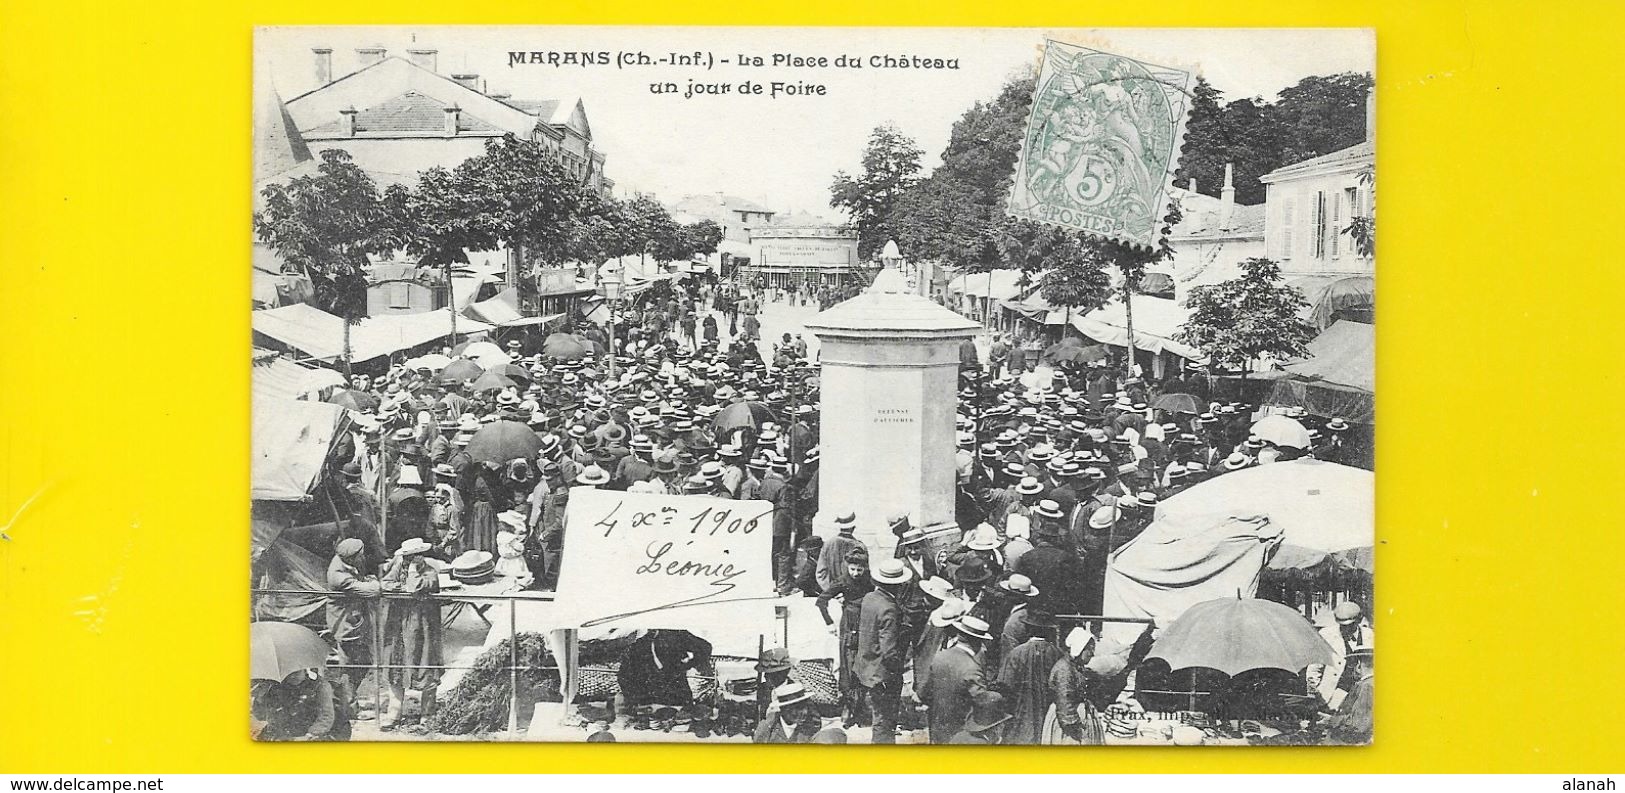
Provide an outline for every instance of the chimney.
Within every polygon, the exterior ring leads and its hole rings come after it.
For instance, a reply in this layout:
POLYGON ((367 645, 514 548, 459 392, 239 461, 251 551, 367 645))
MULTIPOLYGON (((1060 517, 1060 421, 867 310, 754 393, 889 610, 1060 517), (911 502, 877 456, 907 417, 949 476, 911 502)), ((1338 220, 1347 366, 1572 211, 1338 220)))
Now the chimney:
POLYGON ((452 74, 451 78, 465 87, 475 91, 483 92, 478 74, 452 74))
POLYGON ((1365 139, 1368 143, 1374 140, 1375 130, 1375 103, 1374 88, 1368 91, 1365 104, 1365 139))
POLYGON ((428 70, 432 72, 437 71, 437 49, 409 49, 407 51, 410 61, 416 65, 428 70))
POLYGON ((326 85, 332 81, 332 48, 311 48, 314 55, 315 77, 318 87, 326 85))
POLYGON ((1224 179, 1220 197, 1221 202, 1219 210, 1218 228, 1222 230, 1230 228, 1230 221, 1235 202, 1235 189, 1233 185, 1233 164, 1227 163, 1225 167, 1224 179))
POLYGON ((361 69, 380 62, 384 59, 387 53, 386 49, 380 46, 356 48, 355 52, 358 58, 361 69))
POLYGON ((1197 180, 1192 176, 1188 181, 1187 189, 1189 193, 1195 194, 1199 192, 1197 180))
POLYGON ((444 131, 446 136, 453 137, 458 134, 458 130, 460 114, 460 108, 455 105, 444 108, 444 131))
POLYGON ((357 130, 357 110, 352 106, 340 110, 341 118, 341 128, 347 137, 355 137, 357 130))

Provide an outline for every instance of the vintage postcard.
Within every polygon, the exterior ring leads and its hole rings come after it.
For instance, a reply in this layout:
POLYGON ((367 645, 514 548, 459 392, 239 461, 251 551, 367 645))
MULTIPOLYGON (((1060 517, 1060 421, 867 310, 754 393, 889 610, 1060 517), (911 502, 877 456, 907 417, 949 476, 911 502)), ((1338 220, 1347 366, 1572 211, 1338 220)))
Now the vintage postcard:
POLYGON ((1375 44, 1370 30, 516 27, 271 27, 255 32, 252 322, 253 434, 250 722, 256 739, 1135 745, 1366 745, 1373 736, 1375 44))

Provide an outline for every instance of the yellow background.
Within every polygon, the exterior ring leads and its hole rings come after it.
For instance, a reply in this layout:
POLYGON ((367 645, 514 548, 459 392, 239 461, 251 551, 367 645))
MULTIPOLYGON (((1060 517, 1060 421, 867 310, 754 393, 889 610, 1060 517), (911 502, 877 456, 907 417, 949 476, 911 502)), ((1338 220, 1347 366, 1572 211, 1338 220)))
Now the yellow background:
POLYGON ((1619 668, 1625 657, 1625 620, 1621 620, 1622 486, 1619 294, 1621 46, 1617 5, 1555 2, 1034 2, 733 2, 461 3, 431 2, 129 3, 5 0, 0 26, 0 521, 37 494, 0 543, 0 771, 848 771, 1581 771, 1617 767, 1625 736, 1619 668), (1381 197, 1379 707, 1377 745, 1371 749, 1225 750, 863 749, 497 745, 255 745, 246 738, 249 216, 251 28, 256 24, 404 22, 1120 26, 1375 26, 1378 39, 1381 197))

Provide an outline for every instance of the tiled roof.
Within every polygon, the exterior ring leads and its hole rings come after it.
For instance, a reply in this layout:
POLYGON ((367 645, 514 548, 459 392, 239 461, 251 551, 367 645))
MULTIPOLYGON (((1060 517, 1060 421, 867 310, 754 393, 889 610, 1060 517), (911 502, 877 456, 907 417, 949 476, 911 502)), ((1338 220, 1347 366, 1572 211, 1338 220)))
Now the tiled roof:
MULTIPOLYGON (((444 132, 446 103, 412 90, 357 112, 356 119, 356 137, 385 137, 398 134, 432 134, 444 132)), ((459 113, 458 132, 474 134, 500 134, 502 129, 474 117, 465 110, 459 113)), ((348 137, 342 117, 304 133, 307 139, 348 137)))
POLYGON ((746 199, 732 196, 725 196, 724 200, 729 210, 737 212, 768 213, 772 213, 776 211, 746 199))
POLYGON ((1264 205, 1233 205, 1228 224, 1220 229, 1218 220, 1222 205, 1221 199, 1177 188, 1178 198, 1183 217, 1180 223, 1171 230, 1171 236, 1176 238, 1207 237, 1262 236, 1264 232, 1264 205))
POLYGON ((1261 177, 1261 181, 1268 182, 1278 181, 1315 170, 1359 163, 1362 160, 1368 160, 1374 157, 1374 141, 1368 140, 1353 146, 1279 168, 1261 177))
POLYGON ((545 120, 551 118, 556 111, 560 101, 555 99, 533 100, 508 99, 502 101, 522 111, 545 120))

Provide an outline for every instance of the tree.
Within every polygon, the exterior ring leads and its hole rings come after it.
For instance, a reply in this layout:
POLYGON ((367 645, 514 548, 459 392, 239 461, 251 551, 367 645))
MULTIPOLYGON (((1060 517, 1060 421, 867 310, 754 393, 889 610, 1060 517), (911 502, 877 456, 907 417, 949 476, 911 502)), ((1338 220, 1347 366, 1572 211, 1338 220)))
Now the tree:
POLYGON ((1193 177, 1201 188, 1206 188, 1207 192, 1214 193, 1221 187, 1225 165, 1230 161, 1231 149, 1224 109, 1220 103, 1222 94, 1199 75, 1190 95, 1191 108, 1185 129, 1184 146, 1175 177, 1176 184, 1185 187, 1193 177))
POLYGON ((716 252, 724 235, 723 231, 717 223, 708 219, 703 219, 683 226, 683 233, 688 239, 688 243, 691 249, 691 255, 701 255, 708 256, 716 252))
POLYGON ((648 255, 655 255, 657 262, 662 257, 680 253, 679 227, 664 206, 650 196, 640 195, 624 205, 628 253, 639 253, 641 265, 645 263, 648 255))
POLYGON ((1298 162, 1355 145, 1365 139, 1366 100, 1374 82, 1369 74, 1345 73, 1327 76, 1310 76, 1281 91, 1278 100, 1265 112, 1279 132, 1282 143, 1278 167, 1298 162))
MULTIPOLYGON (((1365 214, 1352 217, 1342 233, 1348 234, 1360 256, 1369 258, 1374 256, 1375 244, 1375 221, 1376 203, 1374 187, 1374 170, 1368 169, 1359 174, 1358 180, 1369 196, 1369 211, 1365 214)), ((1356 208, 1350 207, 1350 213, 1354 214, 1356 208)))
POLYGON ((922 151, 912 139, 902 134, 894 125, 882 124, 872 131, 863 155, 863 172, 854 178, 843 171, 836 174, 831 187, 831 206, 847 212, 859 234, 859 256, 866 260, 871 259, 885 243, 887 235, 886 226, 898 198, 918 181, 922 151))
MULTIPOLYGON (((389 225, 395 230, 395 246, 416 257, 421 266, 441 268, 449 291, 453 283, 454 264, 467 263, 467 250, 489 250, 497 245, 493 227, 479 215, 479 205, 467 180, 442 167, 434 167, 421 172, 415 186, 392 185, 386 190, 383 201, 392 220, 389 225)), ((447 305, 452 342, 457 343, 457 300, 450 294, 447 305)))
POLYGON ((966 270, 985 271, 1000 262, 997 241, 992 232, 996 218, 994 205, 977 201, 975 188, 939 172, 921 182, 900 196, 888 225, 893 237, 908 257, 917 260, 937 260, 966 270))
POLYGON ((569 222, 567 252, 570 259, 597 267, 611 259, 629 255, 637 250, 625 204, 617 199, 590 191, 583 194, 578 210, 569 222))
POLYGON ((1176 336, 1176 340, 1198 347, 1206 353, 1214 365, 1246 370, 1252 361, 1266 355, 1278 360, 1302 357, 1315 334, 1315 327, 1301 315, 1308 306, 1301 291, 1284 283, 1277 263, 1265 258, 1251 258, 1241 263, 1242 275, 1222 283, 1192 288, 1186 300, 1191 314, 1176 336))
POLYGON ((515 258, 515 271, 524 274, 528 262, 555 265, 569 260, 574 228, 572 223, 584 198, 580 182, 569 174, 555 156, 535 142, 510 135, 486 141, 485 153, 465 160, 454 170, 455 184, 470 203, 478 222, 472 230, 503 242, 515 258))
POLYGON ((389 252, 399 246, 399 228, 370 177, 354 163, 345 150, 322 150, 317 175, 296 177, 285 184, 269 184, 261 191, 266 208, 254 214, 255 236, 312 281, 316 306, 343 319, 343 359, 347 374, 350 366, 350 326, 367 315, 367 254, 389 252))
POLYGON ((1005 218, 996 228, 994 234, 1000 258, 1010 266, 1020 270, 1029 278, 1038 274, 1041 296, 1052 305, 1068 309, 1078 308, 1087 311, 1099 306, 1110 295, 1110 283, 1089 239, 1076 232, 1026 220, 1005 218))

